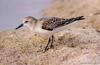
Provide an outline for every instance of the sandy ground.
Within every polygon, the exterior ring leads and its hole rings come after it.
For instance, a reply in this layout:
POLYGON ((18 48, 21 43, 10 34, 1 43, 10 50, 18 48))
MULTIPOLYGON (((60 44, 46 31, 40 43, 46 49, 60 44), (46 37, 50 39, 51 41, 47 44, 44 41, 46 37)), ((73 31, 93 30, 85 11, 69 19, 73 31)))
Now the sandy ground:
POLYGON ((38 35, 36 36, 29 31, 29 30, 24 28, 16 31, 14 30, 4 31, 0 32, 0 65, 100 65, 100 28, 100 21, 99 23, 100 15, 100 7, 99 9, 100 1, 98 0, 54 0, 54 1, 50 7, 47 8, 49 9, 45 9, 44 14, 44 16, 53 16, 67 18, 74 17, 82 15, 83 15, 87 18, 85 20, 68 26, 65 30, 56 34, 55 33, 55 37, 54 48, 50 49, 46 52, 44 53, 40 52, 36 52, 40 49, 44 48, 46 45, 47 41, 47 37, 42 37, 38 35))

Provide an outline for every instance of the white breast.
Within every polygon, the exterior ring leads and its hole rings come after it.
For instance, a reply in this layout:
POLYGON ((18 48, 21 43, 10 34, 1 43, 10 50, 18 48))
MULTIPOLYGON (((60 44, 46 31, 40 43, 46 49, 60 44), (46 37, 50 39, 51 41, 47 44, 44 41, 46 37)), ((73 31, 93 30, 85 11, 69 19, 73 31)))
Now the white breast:
POLYGON ((38 23, 40 24, 37 24, 35 28, 35 32, 41 34, 48 34, 48 35, 52 33, 52 31, 50 31, 42 29, 42 24, 38 23))

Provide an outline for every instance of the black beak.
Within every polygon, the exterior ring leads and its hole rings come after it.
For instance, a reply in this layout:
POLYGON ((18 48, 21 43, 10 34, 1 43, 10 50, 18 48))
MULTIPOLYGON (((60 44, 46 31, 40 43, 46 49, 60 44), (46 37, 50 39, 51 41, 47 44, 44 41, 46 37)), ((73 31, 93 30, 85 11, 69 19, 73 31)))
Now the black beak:
POLYGON ((20 24, 16 29, 16 30, 24 26, 22 25, 24 24, 20 24))

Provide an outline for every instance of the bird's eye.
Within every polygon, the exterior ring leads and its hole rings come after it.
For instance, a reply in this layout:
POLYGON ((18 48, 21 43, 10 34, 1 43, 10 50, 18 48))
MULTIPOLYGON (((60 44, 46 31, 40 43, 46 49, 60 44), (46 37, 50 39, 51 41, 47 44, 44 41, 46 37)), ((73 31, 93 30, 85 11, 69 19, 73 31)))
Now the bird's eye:
POLYGON ((25 21, 25 23, 28 23, 28 21, 25 21))

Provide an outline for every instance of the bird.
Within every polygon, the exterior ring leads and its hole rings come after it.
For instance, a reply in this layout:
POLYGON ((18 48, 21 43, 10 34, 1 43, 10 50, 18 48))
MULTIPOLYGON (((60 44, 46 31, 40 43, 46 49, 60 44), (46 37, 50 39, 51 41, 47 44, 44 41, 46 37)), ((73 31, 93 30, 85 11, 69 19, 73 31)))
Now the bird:
POLYGON ((44 53, 45 52, 51 48, 55 46, 53 44, 54 42, 54 34, 66 29, 65 25, 66 27, 67 25, 72 23, 76 21, 83 20, 85 19, 84 16, 81 16, 69 18, 68 19, 56 17, 45 17, 37 19, 35 17, 31 16, 28 16, 24 18, 22 22, 22 24, 21 24, 17 27, 15 28, 16 30, 24 26, 27 26, 30 30, 35 32, 39 34, 48 36, 48 42, 44 49, 44 53))

